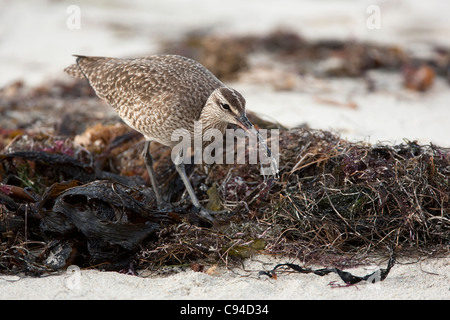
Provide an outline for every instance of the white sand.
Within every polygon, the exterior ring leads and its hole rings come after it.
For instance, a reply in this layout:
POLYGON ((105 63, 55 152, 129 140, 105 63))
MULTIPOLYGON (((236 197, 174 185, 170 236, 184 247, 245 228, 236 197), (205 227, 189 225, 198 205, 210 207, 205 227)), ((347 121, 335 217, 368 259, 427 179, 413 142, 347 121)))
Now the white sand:
MULTIPOLYGON (((34 85, 50 77, 61 77, 63 67, 73 62, 71 55, 75 53, 116 56, 136 56, 156 50, 158 40, 176 37, 191 29, 209 29, 225 33, 244 33, 265 32, 281 26, 293 29, 312 39, 323 38, 349 38, 398 44, 419 56, 430 54, 431 44, 449 47, 450 21, 447 17, 450 7, 450 2, 410 0, 388 1, 330 0, 241 1, 231 0, 219 5, 206 0, 184 1, 167 0, 149 1, 135 1, 130 9, 127 1, 100 1, 97 5, 87 1, 78 1, 81 12, 81 29, 71 30, 66 27, 67 8, 73 1, 54 2, 41 0, 24 2, 0 0, 0 86, 20 78, 34 85), (366 27, 367 9, 372 3, 381 7, 382 30, 371 30, 366 27)), ((269 299, 450 299, 450 257, 407 264, 396 264, 385 281, 374 284, 363 283, 347 288, 331 288, 328 284, 332 281, 342 283, 335 273, 322 277, 292 273, 280 275, 278 280, 257 277, 257 271, 270 268, 278 262, 285 262, 282 257, 269 266, 249 261, 247 266, 252 272, 221 270, 214 276, 188 271, 165 277, 145 278, 109 272, 86 271, 36 278, 0 276, 0 299, 269 299)), ((246 96, 249 107, 289 126, 305 123, 314 128, 331 129, 350 139, 399 143, 405 138, 423 143, 432 142, 442 146, 450 147, 450 88, 442 79, 426 94, 418 94, 401 89, 400 80, 389 75, 373 73, 374 79, 387 85, 373 94, 368 94, 357 80, 327 81, 320 83, 306 79, 303 92, 279 92, 246 83, 233 84, 246 96), (359 108, 353 110, 319 102, 320 97, 342 102, 354 101, 359 108)), ((359 267, 351 272, 361 275, 372 272, 359 267)))
MULTIPOLYGON (((399 264, 395 265, 386 279, 375 284, 364 282, 349 287, 333 288, 329 283, 343 284, 340 278, 334 273, 322 277, 311 274, 285 273, 279 274, 276 281, 262 275, 258 280, 258 271, 272 269, 277 262, 287 262, 283 259, 268 259, 265 255, 246 262, 246 270, 236 269, 232 271, 220 268, 214 276, 190 270, 163 277, 151 277, 145 278, 109 272, 101 272, 90 270, 85 270, 40 278, 21 278, 14 276, 0 276, 0 299, 166 299, 247 299, 251 300, 266 299, 362 299, 450 299, 450 258, 433 259, 412 263, 400 260, 399 264), (259 262, 264 261, 265 265, 259 262)), ((353 274, 362 276, 377 271, 377 265, 347 270, 353 274)), ((386 268, 385 264, 378 267, 386 268)))

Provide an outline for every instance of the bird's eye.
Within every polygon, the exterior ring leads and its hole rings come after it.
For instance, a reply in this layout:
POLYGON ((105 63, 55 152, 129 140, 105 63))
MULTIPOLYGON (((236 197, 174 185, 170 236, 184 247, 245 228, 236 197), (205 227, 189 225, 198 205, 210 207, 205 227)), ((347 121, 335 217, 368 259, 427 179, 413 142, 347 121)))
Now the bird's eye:
POLYGON ((220 105, 223 109, 228 110, 230 110, 230 108, 229 104, 220 103, 220 105))

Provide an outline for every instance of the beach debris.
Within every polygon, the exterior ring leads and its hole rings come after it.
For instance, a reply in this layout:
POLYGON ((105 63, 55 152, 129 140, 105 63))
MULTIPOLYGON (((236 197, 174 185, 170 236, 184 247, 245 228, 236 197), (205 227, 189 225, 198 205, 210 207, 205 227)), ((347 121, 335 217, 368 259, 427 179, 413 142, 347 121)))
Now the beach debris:
MULTIPOLYGON (((143 180, 136 177, 131 177, 123 176, 106 171, 99 170, 68 155, 56 153, 50 153, 43 151, 19 151, 16 152, 0 155, 0 162, 8 171, 17 172, 29 172, 32 179, 40 178, 40 180, 48 182, 63 180, 75 180, 83 182, 89 182, 95 180, 100 180, 107 179, 131 186, 143 185, 143 180)), ((37 188, 37 184, 30 182, 28 184, 37 188)))
POLYGON ((78 186, 70 187, 53 199, 49 195, 53 192, 47 192, 47 197, 42 200, 46 203, 40 205, 40 229, 46 233, 50 232, 60 235, 66 235, 75 231, 79 231, 86 237, 89 254, 95 260, 114 259, 121 249, 134 250, 148 236, 155 233, 159 226, 155 221, 160 220, 160 216, 155 217, 150 214, 154 200, 153 194, 146 188, 141 190, 123 185, 115 182, 98 180, 94 182, 78 186))
MULTIPOLYGON (((261 271, 257 274, 260 276, 264 275, 270 278, 277 279, 277 275, 276 270, 284 267, 284 269, 289 269, 299 273, 309 274, 311 273, 319 276, 323 276, 327 275, 331 273, 336 273, 346 285, 353 285, 358 283, 362 281, 366 281, 370 283, 376 283, 385 280, 395 263, 395 256, 393 251, 389 260, 386 269, 380 269, 373 272, 364 276, 357 276, 350 273, 351 272, 344 271, 338 268, 325 268, 319 269, 303 268, 297 264, 289 263, 285 263, 277 264, 272 270, 268 271, 261 271)), ((340 286, 333 283, 329 283, 333 287, 338 287, 340 286)))
POLYGON ((68 241, 64 242, 55 241, 55 245, 51 248, 46 259, 43 262, 43 264, 53 270, 58 270, 63 268, 71 264, 70 258, 76 253, 74 249, 73 244, 68 241))
POLYGON ((206 267, 202 264, 197 262, 192 262, 190 265, 191 270, 193 270, 195 272, 203 272, 205 268, 206 267))
MULTIPOLYGON (((245 79, 260 85, 269 85, 276 90, 305 91, 305 77, 311 76, 319 79, 329 77, 359 77, 367 79, 367 72, 373 70, 380 70, 392 73, 396 73, 403 77, 405 87, 419 92, 425 92, 431 88, 437 76, 449 79, 450 52, 447 48, 439 47, 434 48, 434 54, 426 58, 418 58, 396 45, 386 45, 349 40, 338 40, 330 39, 326 40, 308 41, 295 31, 279 29, 266 34, 256 35, 228 36, 211 34, 206 32, 187 33, 183 38, 162 44, 162 51, 166 53, 181 54, 192 58, 200 62, 225 79, 245 79)), ((372 84, 368 83, 369 90, 377 90, 372 84)), ((348 107, 355 107, 354 103, 349 102, 348 107)))
POLYGON ((435 72, 428 64, 422 64, 418 66, 411 65, 407 65, 404 67, 403 74, 404 84, 406 88, 416 91, 421 91, 423 92, 429 90, 432 86, 434 82, 435 78, 435 72))
POLYGON ((220 274, 219 273, 217 269, 218 269, 218 265, 216 264, 214 265, 213 265, 205 271, 204 272, 208 275, 212 276, 216 276, 220 274))
MULTIPOLYGON (((220 205, 232 212, 218 229, 203 228, 187 206, 163 213, 157 211, 152 191, 140 177, 120 175, 104 170, 124 154, 111 152, 109 162, 100 161, 104 154, 101 150, 90 155, 88 164, 84 163, 85 156, 74 148, 74 157, 52 151, 17 151, 0 156, 0 226, 1 236, 0 265, 3 270, 26 270, 33 273, 47 272, 70 257, 62 256, 59 264, 49 264, 48 256, 64 252, 49 244, 42 244, 42 239, 59 239, 62 247, 70 245, 77 258, 76 265, 87 266, 100 263, 103 268, 123 268, 133 261, 138 269, 151 265, 181 265, 196 262, 204 264, 238 261, 260 253, 302 255, 303 259, 322 262, 333 251, 358 253, 392 244, 398 249, 412 247, 420 251, 431 246, 446 246, 450 237, 450 219, 448 215, 450 204, 450 149, 431 145, 420 145, 412 141, 392 146, 348 142, 329 132, 302 128, 280 131, 280 179, 261 181, 258 166, 225 164, 212 166, 206 173, 201 166, 189 171, 200 200, 215 206, 220 205), (29 241, 40 241, 39 250, 30 250, 29 241), (13 251, 6 249, 14 241, 17 249, 13 251), (251 220, 259 222, 250 227, 251 220)), ((162 180, 177 184, 169 153, 159 146, 155 168, 158 174, 174 178, 162 180)), ((171 197, 182 199, 183 189, 171 188, 171 197)), ((14 142, 22 146, 21 139, 14 142)))

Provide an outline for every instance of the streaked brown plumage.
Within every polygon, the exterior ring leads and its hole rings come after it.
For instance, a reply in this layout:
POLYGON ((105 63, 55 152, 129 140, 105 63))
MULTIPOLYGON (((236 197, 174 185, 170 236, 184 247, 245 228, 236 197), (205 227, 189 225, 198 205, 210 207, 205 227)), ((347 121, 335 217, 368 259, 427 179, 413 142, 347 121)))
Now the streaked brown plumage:
MULTIPOLYGON (((175 55, 154 55, 145 58, 127 59, 96 57, 77 56, 77 63, 68 67, 64 70, 72 76, 87 79, 99 97, 105 99, 128 125, 144 135, 146 142, 143 154, 159 207, 164 206, 156 181, 152 167, 152 160, 149 151, 149 145, 151 141, 156 141, 168 146, 172 147, 179 142, 171 140, 172 132, 177 129, 185 129, 194 134, 194 121, 201 121, 204 132, 210 128, 219 129, 223 133, 228 123, 237 124, 245 129, 249 129, 253 127, 246 117, 245 110, 245 100, 239 92, 226 86, 201 64, 191 59, 175 55)), ((200 217, 209 221, 214 220, 208 211, 202 207, 196 197, 182 164, 175 164, 178 171, 196 208, 200 217)))

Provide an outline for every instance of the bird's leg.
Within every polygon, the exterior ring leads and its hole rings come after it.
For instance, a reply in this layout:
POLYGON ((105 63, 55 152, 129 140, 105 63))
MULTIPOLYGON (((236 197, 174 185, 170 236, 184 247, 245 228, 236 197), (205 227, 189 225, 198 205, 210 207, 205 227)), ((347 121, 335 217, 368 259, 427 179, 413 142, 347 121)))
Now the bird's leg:
POLYGON ((178 153, 174 161, 176 169, 180 176, 182 180, 191 199, 192 204, 196 207, 197 211, 198 210, 196 214, 201 218, 211 223, 213 223, 215 220, 210 211, 201 206, 199 201, 195 194, 194 190, 189 180, 185 170, 185 166, 180 153, 178 153))
POLYGON ((151 141, 146 140, 144 146, 142 154, 144 159, 145 165, 148 172, 151 184, 156 197, 157 206, 159 210, 167 210, 171 208, 170 204, 166 202, 162 199, 162 196, 158 185, 156 180, 156 176, 153 169, 153 161, 152 157, 150 153, 150 145, 151 141))

